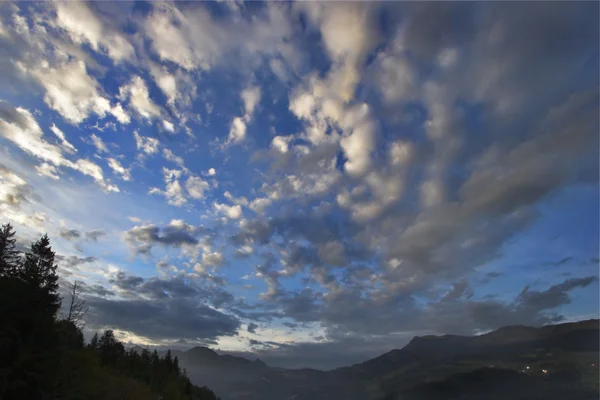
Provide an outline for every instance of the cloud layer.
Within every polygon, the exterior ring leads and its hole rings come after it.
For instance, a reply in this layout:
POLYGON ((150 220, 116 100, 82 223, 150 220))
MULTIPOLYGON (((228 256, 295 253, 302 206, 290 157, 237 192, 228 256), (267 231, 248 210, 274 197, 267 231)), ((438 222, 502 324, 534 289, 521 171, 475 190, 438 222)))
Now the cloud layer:
POLYGON ((79 3, 70 7, 54 2, 41 4, 7 4, 0 9, 0 153, 0 210, 4 218, 17 226, 25 241, 47 231, 55 242, 62 280, 83 280, 90 311, 88 329, 115 328, 124 340, 167 346, 178 341, 215 346, 234 353, 260 352, 260 358, 278 365, 330 368, 362 360, 406 343, 414 333, 472 334, 510 324, 538 325, 597 314, 599 67, 598 3, 507 4, 471 3, 244 3, 189 4, 79 3))

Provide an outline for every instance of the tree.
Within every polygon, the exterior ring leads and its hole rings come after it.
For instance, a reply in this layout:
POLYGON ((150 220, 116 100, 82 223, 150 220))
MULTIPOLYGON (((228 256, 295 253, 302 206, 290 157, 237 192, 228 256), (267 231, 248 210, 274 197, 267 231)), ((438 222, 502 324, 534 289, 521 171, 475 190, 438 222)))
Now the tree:
POLYGON ((95 350, 97 350, 99 347, 99 339, 97 331, 93 336, 90 343, 90 347, 95 350))
POLYGON ((85 326, 85 322, 83 319, 89 308, 86 305, 86 301, 81 299, 80 296, 82 292, 82 284, 76 280, 74 283, 69 283, 68 285, 70 297, 69 307, 66 313, 65 320, 72 323, 80 329, 82 330, 85 326))
POLYGON ((36 310, 40 312, 44 311, 54 316, 60 305, 60 298, 58 294, 58 276, 56 272, 57 267, 54 263, 55 255, 50 246, 49 236, 45 235, 31 246, 30 251, 26 253, 25 259, 21 273, 21 277, 23 281, 37 291, 39 295, 45 299, 37 302, 37 305, 46 310, 36 310))
POLYGON ((15 232, 10 224, 4 224, 0 229, 0 277, 6 277, 14 275, 17 269, 20 259, 20 253, 16 248, 15 232))

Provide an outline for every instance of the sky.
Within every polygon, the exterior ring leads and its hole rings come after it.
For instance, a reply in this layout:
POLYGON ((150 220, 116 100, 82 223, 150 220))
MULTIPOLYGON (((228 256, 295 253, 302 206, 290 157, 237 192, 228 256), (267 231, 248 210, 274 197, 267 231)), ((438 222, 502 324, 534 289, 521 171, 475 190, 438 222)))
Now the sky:
POLYGON ((599 31, 597 2, 319 3, 250 2, 134 3, 121 2, 1 3, 0 14, 0 218, 15 227, 22 247, 47 232, 56 253, 61 283, 81 281, 88 307, 86 334, 111 328, 124 343, 183 349, 199 345, 262 360, 275 366, 329 369, 359 362, 404 345, 416 334, 476 334, 511 324, 537 325, 598 317, 599 194, 598 189, 599 31))

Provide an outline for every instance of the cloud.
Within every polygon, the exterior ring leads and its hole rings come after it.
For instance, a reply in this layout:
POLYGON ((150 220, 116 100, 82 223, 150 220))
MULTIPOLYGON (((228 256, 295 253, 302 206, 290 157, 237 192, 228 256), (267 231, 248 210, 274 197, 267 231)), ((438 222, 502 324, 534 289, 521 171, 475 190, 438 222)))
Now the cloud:
POLYGON ((91 137, 92 142, 98 153, 109 153, 109 149, 108 148, 101 138, 94 134, 91 134, 90 139, 91 137))
POLYGON ((117 174, 119 175, 122 180, 126 181, 130 181, 131 179, 131 168, 126 168, 122 166, 119 162, 119 161, 114 158, 107 158, 108 164, 111 169, 117 174))
MULTIPOLYGON (((169 204, 176 206, 182 206, 187 203, 188 199, 182 186, 179 181, 183 171, 174 169, 173 170, 163 167, 163 175, 166 187, 164 191, 154 187, 150 189, 149 194, 156 194, 161 195, 167 198, 169 204)), ((200 194, 201 186, 193 186, 198 183, 196 181, 192 181, 191 187, 194 195, 200 194)))
POLYGON ((143 26, 144 30, 150 41, 152 50, 162 61, 169 61, 187 70, 209 70, 229 57, 239 57, 257 64, 256 59, 290 50, 286 41, 292 39, 292 31, 283 6, 275 4, 270 4, 255 15, 252 20, 241 18, 233 20, 216 20, 205 7, 196 5, 187 6, 163 3, 154 5, 143 26))
POLYGON ((242 142, 246 136, 247 126, 252 120, 255 110, 261 99, 261 89, 256 86, 249 86, 241 92, 240 96, 242 100, 244 108, 244 115, 241 117, 236 117, 232 120, 228 137, 224 144, 226 146, 242 142))
POLYGON ((230 206, 216 202, 214 201, 213 206, 216 211, 224 215, 228 218, 233 219, 238 219, 243 216, 243 212, 241 206, 239 205, 230 206))
POLYGON ((240 117, 235 117, 232 121, 228 137, 226 143, 228 144, 226 145, 239 143, 245 139, 247 127, 246 123, 244 119, 240 117))
POLYGON ((37 80, 46 92, 44 99, 47 105, 56 111, 72 124, 77 124, 84 121, 92 112, 102 118, 108 114, 115 114, 120 121, 125 120, 120 105, 111 106, 109 100, 99 94, 99 84, 94 78, 88 75, 86 65, 83 61, 71 61, 54 68, 47 65, 35 68, 27 69, 37 80))
POLYGON ((105 236, 106 234, 107 233, 103 230, 91 230, 93 231, 89 231, 85 232, 85 238, 92 241, 97 242, 99 238, 105 236))
POLYGON ((52 124, 50 128, 51 131, 58 137, 65 152, 73 154, 73 153, 77 152, 77 150, 72 144, 68 142, 63 131, 62 131, 54 124, 52 124))
POLYGON ((79 257, 74 255, 70 256, 56 255, 56 260, 60 276, 67 276, 75 274, 81 274, 81 267, 87 264, 95 263, 97 260, 97 258, 92 256, 84 257, 79 257))
POLYGON ((1 164, 0 165, 0 204, 12 207, 18 207, 25 202, 29 202, 33 194, 33 191, 30 185, 20 176, 8 168, 1 164))
POLYGON ((215 309, 228 309, 234 298, 222 289, 204 286, 197 281, 192 281, 178 277, 164 279, 155 277, 147 279, 126 274, 120 270, 111 275, 109 282, 112 286, 108 288, 100 286, 93 287, 87 286, 91 289, 85 297, 86 303, 90 308, 87 323, 95 329, 109 328, 123 330, 154 341, 181 339, 194 340, 213 340, 222 336, 234 336, 241 324, 236 318, 215 309), (118 294, 116 298, 105 298, 106 294, 118 294))
POLYGON ((141 150, 143 154, 147 155, 151 155, 157 153, 160 145, 158 139, 150 137, 140 136, 136 129, 134 132, 134 136, 136 143, 137 150, 141 150))
POLYGON ((48 143, 42 137, 43 133, 33 115, 27 110, 23 108, 16 108, 3 100, 0 104, 0 132, 4 137, 12 142, 24 151, 44 161, 47 161, 55 165, 60 166, 66 162, 59 147, 48 143))
POLYGON ((204 253, 202 257, 202 263, 204 266, 208 266, 219 267, 223 265, 225 261, 223 254, 218 252, 213 252, 211 253, 204 253))
POLYGON ((103 51, 116 63, 127 60, 132 60, 135 55, 135 50, 124 35, 113 29, 108 25, 106 20, 103 21, 98 18, 86 3, 78 3, 71 6, 59 2, 52 5, 56 8, 56 19, 54 22, 57 26, 65 30, 73 41, 77 43, 87 43, 96 52, 103 51))
POLYGON ((61 237, 67 240, 71 241, 80 239, 82 233, 78 231, 79 230, 61 228, 59 234, 61 237))
POLYGON ((250 120, 255 111, 255 110, 261 99, 261 91, 260 87, 256 86, 249 86, 241 92, 240 96, 243 102, 244 108, 244 113, 245 119, 250 120))
POLYGON ((148 89, 145 82, 141 77, 136 75, 132 77, 129 83, 124 85, 119 88, 119 98, 123 101, 127 99, 129 100, 129 106, 141 116, 148 120, 159 117, 161 114, 161 109, 150 98, 148 89))
POLYGON ((261 214, 271 205, 272 201, 271 199, 267 198, 257 198, 253 200, 250 203, 249 207, 254 211, 259 214, 261 214))
POLYGON ((175 163, 181 167, 184 167, 184 162, 183 158, 174 154, 171 150, 167 148, 163 148, 163 157, 167 160, 175 163))
POLYGON ((204 304, 200 303, 195 299, 177 295, 172 292, 161 296, 146 300, 140 298, 129 300, 111 300, 100 297, 86 297, 86 303, 90 308, 88 315, 89 326, 99 329, 111 327, 130 332, 142 337, 158 340, 186 339, 191 340, 213 340, 223 336, 234 336, 240 324, 235 318, 220 312, 204 304))
POLYGON ((103 230, 95 230, 87 231, 83 233, 76 229, 68 229, 63 226, 60 228, 59 233, 60 237, 70 241, 79 241, 80 239, 84 239, 90 241, 97 242, 99 238, 106 235, 106 232, 103 230))
POLYGON ((224 197, 229 201, 235 204, 237 204, 243 206, 247 206, 248 204, 248 199, 244 196, 242 196, 238 198, 234 197, 229 191, 225 191, 224 193, 224 197))
POLYGON ((205 199, 205 191, 209 190, 210 185, 199 177, 195 176, 191 176, 187 180, 185 185, 188 192, 191 197, 195 199, 205 199))
POLYGON ((118 187, 105 180, 102 169, 97 165, 86 159, 79 159, 73 162, 63 157, 61 148, 46 142, 43 138, 43 132, 33 116, 28 110, 21 108, 16 108, 4 101, 0 101, 0 134, 20 148, 31 155, 45 162, 38 168, 38 172, 56 178, 57 168, 64 166, 78 171, 85 175, 91 176, 104 190, 118 192, 118 187))
POLYGON ((124 233, 124 240, 136 254, 150 254, 152 247, 159 244, 165 246, 181 247, 185 245, 196 245, 198 242, 198 237, 204 233, 207 233, 207 229, 202 226, 195 227, 186 223, 181 220, 172 220, 167 226, 161 227, 151 224, 136 226, 124 233))
MULTIPOLYGON (((143 169, 118 206, 106 203, 114 212, 139 206, 138 197, 148 193, 163 196, 167 203, 129 220, 136 226, 122 233, 124 243, 144 261, 160 252, 156 278, 140 277, 73 256, 61 258, 61 273, 80 276, 103 271, 106 287, 89 282, 86 295, 97 305, 92 318, 95 327, 122 327, 151 341, 178 340, 176 327, 187 340, 217 343, 219 333, 231 336, 241 328, 254 334, 250 346, 276 365, 333 367, 362 360, 401 345, 417 332, 468 334, 512 323, 541 324, 559 321, 582 307, 573 299, 598 285, 592 273, 574 269, 568 279, 550 274, 542 287, 515 268, 513 239, 529 244, 538 240, 538 223, 551 223, 563 213, 565 197, 592 206, 597 201, 589 195, 598 182, 598 155, 597 4, 498 5, 357 3, 269 3, 253 8, 158 2, 132 20, 130 6, 81 3, 72 9, 60 4, 10 9, 0 25, 0 48, 5 50, 0 81, 24 105, 38 104, 39 111, 0 102, 0 135, 10 151, 22 149, 0 167, 0 208, 8 219, 39 232, 53 220, 73 221, 55 201, 63 199, 69 213, 78 212, 70 181, 76 178, 69 169, 88 175, 106 191, 119 191, 104 175, 103 167, 123 181, 131 180, 131 152, 143 169), (169 224, 147 222, 157 213, 171 217, 200 211, 210 229, 174 219, 169 224), (84 129, 114 130, 112 137, 93 135, 89 147, 77 149, 74 137, 84 129), (230 155, 203 147, 201 142, 218 143, 220 149, 247 143, 254 127, 267 134, 254 137, 251 145, 230 155), (289 343, 261 339, 274 325, 292 329, 289 343), (119 135, 117 124, 141 124, 131 137, 119 135), (249 299, 226 292, 227 278, 249 299), (192 336, 203 320, 207 326, 201 338, 192 336), (180 128, 200 141, 173 135, 180 128), (221 267, 227 262, 237 271, 232 276, 221 267), (508 286, 500 297, 496 283, 508 286), (72 126, 62 129, 59 115, 72 126), (123 155, 110 154, 117 144, 123 155)), ((92 212, 82 224, 104 228, 92 232, 64 227, 58 233, 64 240, 87 241, 88 247, 104 253, 103 233, 123 229, 92 212)), ((568 246, 574 260, 589 260, 589 252, 568 246)), ((545 260, 565 258, 550 254, 526 262, 541 269, 545 260)))
POLYGON ((167 131, 171 133, 174 133, 175 131, 175 127, 173 123, 169 121, 165 120, 163 120, 163 128, 167 131))

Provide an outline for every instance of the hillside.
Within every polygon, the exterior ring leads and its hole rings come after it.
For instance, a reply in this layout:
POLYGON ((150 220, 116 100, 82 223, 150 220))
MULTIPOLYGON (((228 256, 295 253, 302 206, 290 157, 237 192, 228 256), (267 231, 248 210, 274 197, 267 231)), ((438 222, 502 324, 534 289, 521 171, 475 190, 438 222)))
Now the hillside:
POLYGON ((515 379, 514 383, 523 382, 523 393, 537 390, 558 393, 563 392, 587 394, 598 389, 597 368, 590 365, 598 365, 598 342, 599 336, 598 319, 536 328, 520 326, 504 327, 486 334, 472 337, 450 335, 415 337, 403 349, 396 349, 365 362, 327 372, 307 369, 291 370, 270 367, 259 361, 252 361, 239 357, 220 355, 208 348, 196 348, 179 354, 181 364, 189 371, 191 379, 197 384, 211 386, 224 400, 243 399, 291 399, 300 400, 337 399, 354 400, 393 398, 404 399, 420 398, 446 385, 455 386, 458 391, 469 391, 471 386, 467 382, 472 378, 476 382, 490 380, 489 384, 480 387, 503 386, 503 379, 515 379))

